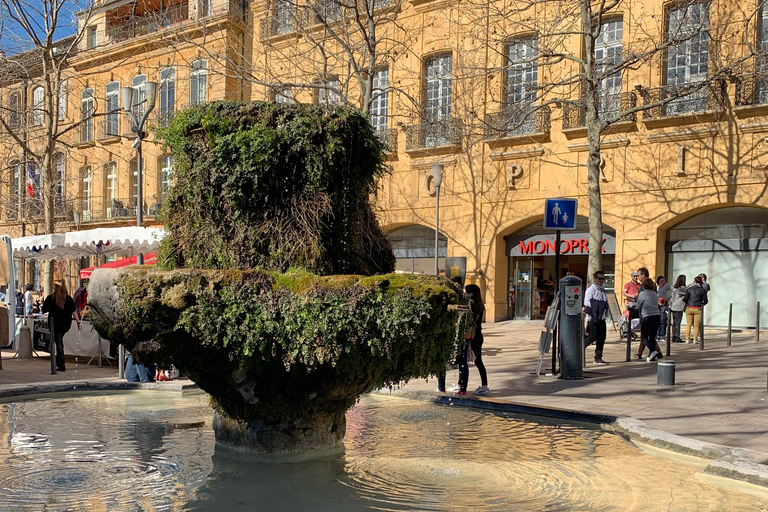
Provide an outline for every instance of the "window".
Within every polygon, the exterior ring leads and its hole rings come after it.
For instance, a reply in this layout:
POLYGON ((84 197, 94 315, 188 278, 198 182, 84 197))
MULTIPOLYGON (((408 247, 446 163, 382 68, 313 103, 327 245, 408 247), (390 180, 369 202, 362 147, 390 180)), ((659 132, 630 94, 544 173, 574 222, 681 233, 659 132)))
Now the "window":
POLYGON ((44 91, 43 87, 36 87, 33 91, 33 125, 36 126, 42 125, 44 120, 44 91))
POLYGON ((105 168, 106 182, 106 194, 107 216, 111 218, 116 214, 119 208, 117 196, 117 164, 114 162, 107 163, 105 168))
POLYGON ((340 85, 338 78, 330 78, 320 85, 323 86, 318 90, 317 99, 318 104, 336 105, 340 103, 339 91, 340 85))
POLYGON ((130 165, 131 169, 131 189, 132 193, 131 200, 131 204, 135 207, 138 203, 138 164, 136 160, 132 160, 130 165))
POLYGON ((86 47, 89 49, 97 47, 97 36, 96 27, 88 27, 86 35, 86 47))
POLYGON ((212 0, 201 0, 200 3, 199 17, 206 17, 210 15, 211 15, 212 11, 212 0))
POLYGON ((173 118, 175 106, 175 72, 174 68, 166 68, 161 71, 160 76, 160 101, 159 126, 164 127, 168 125, 173 118))
POLYGON ((206 102, 206 86, 207 64, 207 60, 199 60, 192 63, 190 77, 190 104, 194 105, 203 104, 206 102))
POLYGON ((372 127, 377 133, 381 134, 386 131, 388 124, 388 69, 384 68, 376 71, 373 80, 373 87, 372 102, 370 112, 372 127))
POLYGON ((107 84, 106 89, 106 98, 105 109, 107 113, 105 120, 105 127, 104 136, 119 136, 119 122, 120 118, 119 109, 119 82, 114 81, 107 84))
POLYGON ((146 75, 137 75, 132 80, 132 88, 134 89, 132 110, 134 115, 139 120, 141 120, 146 110, 146 75))
POLYGON ((171 156, 165 156, 160 158, 159 163, 160 170, 159 174, 160 178, 160 186, 159 191, 161 196, 166 195, 169 191, 173 184, 173 161, 171 156))
POLYGON ((58 213, 61 211, 65 204, 64 174, 65 168, 65 155, 60 152, 56 152, 53 157, 54 179, 54 207, 58 213))
POLYGON ((505 107, 510 113, 504 125, 510 135, 531 133, 536 132, 534 106, 537 98, 538 84, 538 41, 536 37, 510 42, 507 46, 507 66, 505 107))
POLYGON ((293 0, 277 0, 275 6, 275 23, 274 21, 275 34, 279 35, 288 33, 293 30, 294 7, 293 0))
POLYGON ((600 119, 605 119, 616 116, 620 110, 620 96, 622 79, 620 70, 611 70, 622 62, 623 19, 614 19, 602 23, 599 36, 595 42, 595 56, 598 76, 601 76, 599 87, 598 110, 600 119))
POLYGON ((315 6, 317 19, 319 23, 324 23, 331 22, 341 19, 341 4, 339 0, 316 0, 316 4, 315 6))
POLYGON ((81 134, 81 142, 88 142, 92 141, 94 136, 93 131, 93 121, 94 105, 93 90, 90 88, 86 88, 81 95, 81 124, 80 128, 81 134))
POLYGON ((21 114, 21 97, 20 93, 16 92, 10 94, 8 103, 9 113, 8 124, 11 129, 16 129, 20 128, 21 114))
POLYGON ((665 80, 667 97, 687 94, 687 96, 674 99, 665 105, 664 115, 671 115, 705 110, 707 103, 707 87, 695 88, 690 94, 682 86, 706 80, 708 73, 709 43, 709 3, 692 3, 669 9, 667 19, 667 42, 669 46, 667 51, 665 80))
POLYGON ((279 104, 288 104, 292 103, 292 91, 290 87, 285 87, 275 92, 275 102, 279 104))
POLYGON ((63 121, 66 119, 67 105, 67 81, 65 80, 59 84, 58 99, 58 120, 63 121))
POLYGON ((425 118, 427 123, 424 142, 426 146, 444 145, 450 141, 450 123, 452 88, 452 56, 448 54, 429 58, 425 64, 425 118))
POLYGON ((92 189, 92 171, 90 166, 83 168, 82 174, 81 189, 82 210, 83 220, 88 222, 91 218, 90 209, 91 211, 92 189))
POLYGON ((6 219, 13 219, 17 218, 20 208, 20 203, 23 173, 23 164, 17 161, 13 161, 10 165, 13 172, 13 178, 9 184, 9 196, 8 207, 6 211, 6 219))
POLYGON ((768 103, 768 1, 763 1, 760 7, 760 23, 758 35, 759 36, 758 55, 756 61, 756 93, 755 102, 762 104, 768 103))

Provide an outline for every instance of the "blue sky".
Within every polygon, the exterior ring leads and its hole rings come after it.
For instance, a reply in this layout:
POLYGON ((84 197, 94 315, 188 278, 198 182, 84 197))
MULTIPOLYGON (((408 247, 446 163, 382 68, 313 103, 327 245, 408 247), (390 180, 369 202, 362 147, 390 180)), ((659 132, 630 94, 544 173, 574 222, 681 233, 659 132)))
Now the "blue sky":
POLYGON ((21 7, 30 21, 36 26, 36 32, 39 36, 45 33, 45 24, 43 19, 44 7, 46 3, 50 6, 63 2, 58 24, 54 34, 56 39, 60 39, 75 33, 77 28, 76 18, 74 13, 86 7, 85 0, 0 0, 0 49, 10 55, 29 49, 34 45, 28 35, 9 15, 8 8, 14 5, 21 7))

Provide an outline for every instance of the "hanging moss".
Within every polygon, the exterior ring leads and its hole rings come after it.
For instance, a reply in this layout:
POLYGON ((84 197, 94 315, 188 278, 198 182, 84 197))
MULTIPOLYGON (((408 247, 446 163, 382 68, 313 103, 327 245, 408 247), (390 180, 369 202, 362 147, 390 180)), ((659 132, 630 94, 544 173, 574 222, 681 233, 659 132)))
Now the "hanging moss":
POLYGON ((378 179, 385 172, 380 141, 376 138, 367 119, 357 110, 341 107, 263 103, 218 102, 181 111, 159 136, 170 149, 174 159, 175 183, 163 207, 163 218, 167 234, 161 245, 159 267, 168 269, 182 267, 222 269, 260 268, 283 271, 291 267, 302 268, 317 274, 371 274, 391 272, 395 265, 390 244, 376 220, 370 200, 378 179))

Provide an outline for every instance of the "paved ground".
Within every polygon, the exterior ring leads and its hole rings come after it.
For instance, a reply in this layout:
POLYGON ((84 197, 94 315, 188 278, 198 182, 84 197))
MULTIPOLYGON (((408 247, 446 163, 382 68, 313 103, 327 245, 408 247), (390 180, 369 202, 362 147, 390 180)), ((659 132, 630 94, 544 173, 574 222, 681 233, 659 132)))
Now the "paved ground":
MULTIPOLYGON (((641 361, 625 362, 626 343, 609 329, 604 358, 610 366, 595 366, 592 362, 593 349, 588 349, 588 361, 583 380, 564 380, 535 376, 538 359, 537 343, 543 322, 508 321, 484 326, 485 340, 483 358, 489 373, 490 399, 527 405, 569 409, 589 413, 633 417, 653 428, 706 442, 737 448, 746 448, 764 453, 768 463, 768 396, 767 389, 768 351, 768 333, 762 332, 764 341, 755 344, 753 330, 733 334, 731 347, 726 346, 724 331, 707 330, 705 351, 700 350, 698 345, 672 344, 672 355, 664 360, 675 361, 677 386, 673 389, 656 387, 656 364, 641 361)), ((437 382, 433 379, 428 382, 412 381, 403 387, 423 391, 433 391, 437 382)), ((469 395, 480 384, 477 369, 470 363, 469 395)), ((458 370, 448 373, 447 386, 458 380, 458 370)), ((551 357, 547 354, 542 373, 549 371, 551 357)))

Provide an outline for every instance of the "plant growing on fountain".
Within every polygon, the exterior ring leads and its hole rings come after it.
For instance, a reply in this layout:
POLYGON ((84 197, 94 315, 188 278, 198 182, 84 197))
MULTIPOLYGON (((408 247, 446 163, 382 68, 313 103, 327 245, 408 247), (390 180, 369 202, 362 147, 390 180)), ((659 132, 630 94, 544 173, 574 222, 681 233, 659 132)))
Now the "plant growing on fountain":
POLYGON ((141 362, 173 363, 210 394, 215 410, 214 428, 219 442, 261 451, 290 452, 335 446, 344 438, 346 411, 362 392, 438 372, 451 357, 464 319, 447 306, 467 301, 459 289, 443 278, 391 274, 395 261, 388 241, 377 222, 370 200, 378 179, 385 171, 381 145, 364 116, 351 108, 222 102, 183 111, 161 135, 175 160, 175 184, 162 209, 167 233, 161 245, 158 269, 100 270, 92 275, 90 298, 96 330, 114 343, 123 343, 141 362))

